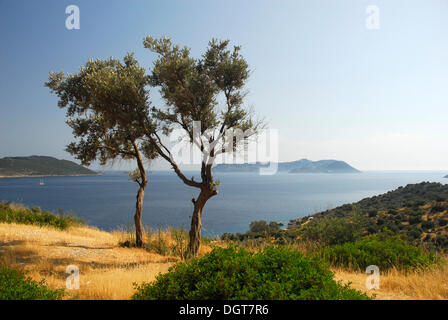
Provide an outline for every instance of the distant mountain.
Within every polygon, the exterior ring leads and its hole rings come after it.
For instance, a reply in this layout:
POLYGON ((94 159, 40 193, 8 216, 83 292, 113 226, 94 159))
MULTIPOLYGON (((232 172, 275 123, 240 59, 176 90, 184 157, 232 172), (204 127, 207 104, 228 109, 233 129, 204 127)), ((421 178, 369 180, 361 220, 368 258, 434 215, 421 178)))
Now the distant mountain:
POLYGON ((7 157, 0 159, 0 177, 14 177, 37 176, 60 176, 83 175, 96 175, 97 173, 71 161, 65 160, 59 160, 53 157, 41 156, 30 156, 28 157, 7 157))
POLYGON ((443 178, 448 178, 448 175, 447 175, 443 178))
MULTIPOLYGON (((289 162, 282 162, 278 163, 278 171, 282 172, 299 173, 359 173, 360 171, 354 168, 345 162, 336 160, 328 160, 312 161, 305 159, 289 162)), ((213 169, 217 172, 258 172, 260 168, 269 166, 266 164, 256 163, 250 164, 247 163, 243 164, 219 164, 213 169)))
POLYGON ((292 163, 295 167, 289 172, 294 173, 359 173, 360 171, 354 168, 345 162, 344 161, 330 160, 322 160, 314 162, 306 159, 303 159, 292 163))

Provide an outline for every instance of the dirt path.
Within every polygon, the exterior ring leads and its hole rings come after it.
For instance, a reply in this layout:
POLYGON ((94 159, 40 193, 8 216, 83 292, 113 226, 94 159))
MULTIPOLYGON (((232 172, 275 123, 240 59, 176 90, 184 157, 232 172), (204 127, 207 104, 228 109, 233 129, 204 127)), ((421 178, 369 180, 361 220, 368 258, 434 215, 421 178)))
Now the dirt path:
POLYGON ((178 259, 170 257, 166 257, 140 249, 118 248, 119 235, 105 232, 90 228, 73 228, 63 231, 42 227, 13 224, 0 224, 0 264, 16 268, 29 270, 29 274, 33 279, 38 280, 45 278, 49 286, 55 288, 66 288, 66 278, 70 275, 65 273, 67 266, 74 265, 80 269, 80 290, 70 290, 70 295, 75 295, 82 299, 129 299, 134 291, 133 286, 134 282, 140 283, 154 280, 157 274, 161 272, 167 272, 169 267, 178 259))

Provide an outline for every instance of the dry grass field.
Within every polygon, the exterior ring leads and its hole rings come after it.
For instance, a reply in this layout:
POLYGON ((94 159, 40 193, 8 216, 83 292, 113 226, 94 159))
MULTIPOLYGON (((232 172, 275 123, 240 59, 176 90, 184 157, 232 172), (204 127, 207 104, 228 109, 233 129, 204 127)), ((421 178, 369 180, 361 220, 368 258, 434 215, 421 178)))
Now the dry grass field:
MULTIPOLYGON (((69 264, 79 266, 80 274, 80 290, 68 290, 70 296, 80 299, 130 299, 134 291, 133 283, 148 282, 154 280, 157 274, 166 272, 179 258, 172 256, 163 256, 143 249, 129 248, 123 248, 118 245, 125 235, 121 232, 108 233, 91 227, 73 227, 63 231, 51 228, 28 225, 0 223, 0 264, 10 267, 29 271, 29 276, 36 280, 46 279, 47 284, 52 288, 65 288, 66 279, 69 275, 64 272, 69 264)), ((406 274, 396 270, 380 276, 380 290, 368 291, 369 295, 376 294, 376 299, 448 299, 448 269, 445 265, 430 271, 406 274)), ((354 288, 365 291, 366 274, 350 272, 343 270, 335 270, 337 279, 346 282, 351 281, 354 288)), ((200 255, 211 250, 210 246, 202 245, 200 255)), ((168 243, 172 241, 168 231, 163 235, 168 243)))
MULTIPOLYGON (((383 300, 444 300, 448 299, 448 269, 446 265, 434 268, 434 270, 422 272, 412 272, 406 275, 402 271, 392 270, 385 274, 380 274, 380 289, 368 291, 369 294, 376 294, 376 299, 383 300)), ((343 270, 334 270, 336 273, 336 279, 346 282, 350 281, 353 288, 367 292, 365 284, 368 274, 350 272, 343 270)))
POLYGON ((23 270, 28 270, 31 277, 36 280, 45 278, 48 285, 53 288, 65 288, 66 279, 69 275, 65 273, 67 265, 75 265, 79 267, 80 273, 80 289, 68 291, 80 299, 129 299, 133 292, 133 282, 152 281, 159 272, 167 272, 168 268, 179 259, 171 257, 166 257, 140 249, 119 247, 118 242, 121 235, 117 233, 109 233, 86 227, 77 228, 73 227, 65 231, 28 225, 10 224, 0 224, 0 264, 23 270))

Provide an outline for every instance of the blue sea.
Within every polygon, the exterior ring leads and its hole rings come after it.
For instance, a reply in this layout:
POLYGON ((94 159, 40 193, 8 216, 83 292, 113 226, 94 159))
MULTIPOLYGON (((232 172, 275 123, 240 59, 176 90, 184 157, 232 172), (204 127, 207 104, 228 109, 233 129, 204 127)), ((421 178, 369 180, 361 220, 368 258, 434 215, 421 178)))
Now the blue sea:
MULTIPOLYGON (((213 236, 228 232, 245 232, 250 222, 256 220, 276 221, 286 223, 291 219, 308 215, 344 204, 358 201, 364 198, 383 193, 411 183, 418 183, 424 181, 448 183, 448 179, 443 178, 448 172, 405 172, 365 172, 357 174, 298 174, 280 173, 270 176, 262 176, 255 173, 222 173, 215 175, 221 182, 218 195, 210 199, 206 205, 203 217, 203 236, 213 236)), ((44 185, 39 185, 41 178, 16 178, 0 179, 0 200, 18 202, 30 207, 39 206, 45 210, 56 212, 60 209, 67 211, 71 210, 90 224, 105 230, 122 228, 133 224, 137 186, 125 173, 115 173, 98 176, 70 177, 44 177, 44 185)), ((146 226, 159 227, 173 226, 189 228, 193 206, 191 199, 197 196, 198 191, 183 184, 173 172, 152 172, 150 176, 144 203, 143 221, 146 226)), ((198 173, 191 172, 186 176, 198 176, 198 173)))

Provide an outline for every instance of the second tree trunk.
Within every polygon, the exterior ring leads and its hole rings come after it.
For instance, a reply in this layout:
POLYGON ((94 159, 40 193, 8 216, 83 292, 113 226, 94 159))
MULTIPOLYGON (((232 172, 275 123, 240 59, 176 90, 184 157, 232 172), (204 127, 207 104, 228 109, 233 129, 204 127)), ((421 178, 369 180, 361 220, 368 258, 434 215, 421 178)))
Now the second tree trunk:
POLYGON ((136 207, 136 211, 134 217, 135 226, 136 232, 136 246, 139 247, 143 247, 143 231, 142 218, 143 202, 145 191, 146 184, 142 184, 139 189, 137 196, 136 207))
POLYGON ((189 244, 188 248, 189 254, 193 257, 197 256, 200 245, 201 240, 202 222, 201 223, 203 209, 207 201, 210 197, 207 193, 201 190, 198 198, 194 202, 194 209, 191 222, 191 226, 189 234, 189 244))

